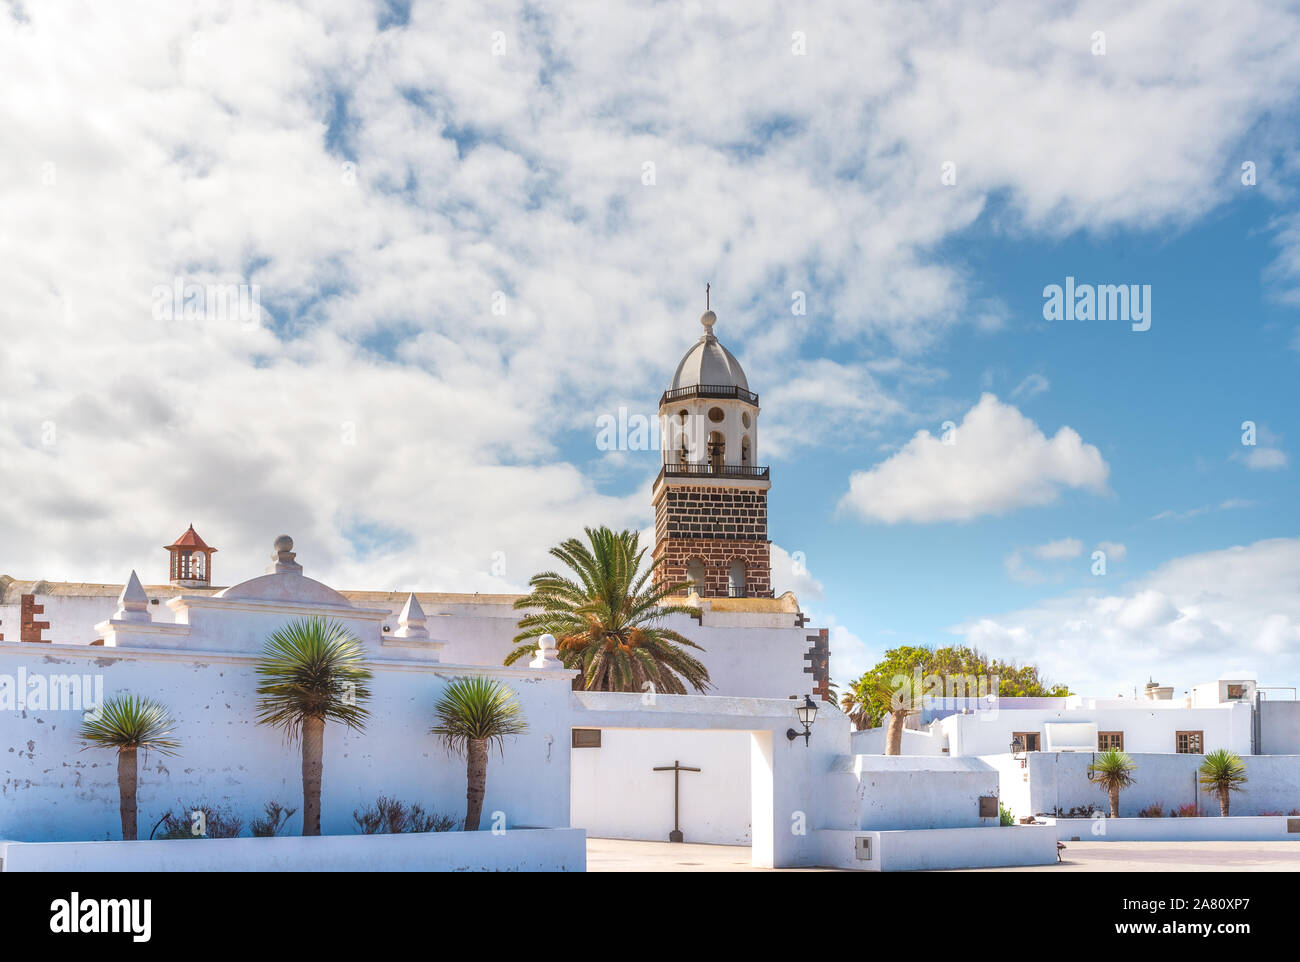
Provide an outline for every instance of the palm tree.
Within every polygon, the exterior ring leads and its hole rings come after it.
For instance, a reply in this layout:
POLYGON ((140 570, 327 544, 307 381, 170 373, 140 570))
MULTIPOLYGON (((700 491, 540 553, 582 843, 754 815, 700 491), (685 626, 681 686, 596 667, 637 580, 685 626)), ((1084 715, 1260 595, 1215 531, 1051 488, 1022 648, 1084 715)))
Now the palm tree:
POLYGON ((165 707, 149 699, 129 694, 119 694, 108 700, 95 712, 86 716, 80 730, 80 737, 92 744, 85 746, 112 748, 118 752, 118 781, 122 840, 137 840, 137 752, 153 750, 162 755, 174 755, 181 744, 171 736, 174 722, 165 707))
POLYGON ((886 736, 886 755, 901 755, 903 735, 908 715, 917 713, 920 709, 920 692, 913 693, 911 675, 864 675, 861 690, 864 704, 874 700, 889 717, 889 725, 886 736))
POLYGON ((323 768, 323 733, 327 720, 341 721, 352 730, 363 731, 369 713, 363 704, 372 694, 365 684, 373 675, 364 665, 362 644, 343 624, 314 616, 284 625, 267 640, 255 671, 265 680, 258 688, 258 723, 281 728, 290 742, 302 740, 303 836, 321 835, 321 787, 323 768))
POLYGON ((870 719, 868 707, 857 686, 862 679, 858 679, 850 683, 848 688, 840 694, 839 699, 840 708, 849 718, 854 730, 861 730, 868 727, 870 719))
POLYGON ((1230 793, 1234 791, 1245 791, 1242 787, 1247 781, 1246 767, 1240 756, 1225 749, 1220 749, 1207 754, 1199 770, 1199 784, 1203 787, 1212 789, 1218 793, 1221 816, 1225 817, 1229 816, 1230 793))
POLYGON ((1097 784, 1109 794, 1110 817, 1119 818, 1119 791, 1136 783, 1132 774, 1137 767, 1128 754, 1119 750, 1113 749, 1099 753, 1089 765, 1087 771, 1090 780, 1097 784))
POLYGON ((437 723, 430 732, 439 736, 448 750, 467 759, 467 804, 464 831, 478 831, 485 789, 488 754, 492 743, 502 752, 504 737, 517 735, 526 731, 527 727, 515 692, 493 679, 483 676, 456 679, 443 691, 434 708, 437 723))
POLYGON ((653 575, 662 558, 642 567, 646 549, 639 549, 637 532, 585 528, 589 545, 572 537, 549 551, 572 571, 571 577, 549 570, 530 579, 531 594, 516 601, 515 609, 533 609, 518 622, 517 647, 504 658, 507 666, 535 652, 537 636, 548 633, 557 637, 557 652, 565 667, 582 671, 573 684, 578 689, 609 691, 652 691, 685 695, 687 683, 701 693, 711 686, 707 668, 684 649, 703 650, 677 632, 661 625, 669 614, 698 615, 696 607, 662 602, 684 588, 685 584, 653 583, 653 575))

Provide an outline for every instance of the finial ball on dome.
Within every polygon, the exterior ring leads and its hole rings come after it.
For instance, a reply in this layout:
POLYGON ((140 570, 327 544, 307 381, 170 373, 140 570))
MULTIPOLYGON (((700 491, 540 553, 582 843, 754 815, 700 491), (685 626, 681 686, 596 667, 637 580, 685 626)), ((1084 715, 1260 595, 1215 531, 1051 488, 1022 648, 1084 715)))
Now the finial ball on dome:
POLYGON ((293 541, 291 537, 287 535, 280 535, 275 539, 274 546, 275 551, 282 552, 291 551, 293 548, 293 541))
POLYGON ((707 332, 712 333, 712 330, 717 320, 716 314, 711 310, 707 310, 701 317, 700 322, 705 328, 707 332))

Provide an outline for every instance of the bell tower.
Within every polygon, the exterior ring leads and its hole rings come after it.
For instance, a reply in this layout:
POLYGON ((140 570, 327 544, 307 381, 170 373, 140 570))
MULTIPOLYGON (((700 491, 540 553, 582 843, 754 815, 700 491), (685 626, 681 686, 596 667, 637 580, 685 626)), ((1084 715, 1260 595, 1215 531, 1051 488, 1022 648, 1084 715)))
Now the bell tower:
POLYGON ((750 389, 740 364, 714 335, 717 315, 709 308, 700 319, 704 332, 682 359, 659 405, 662 468, 651 491, 655 515, 655 559, 665 559, 657 570, 657 581, 675 583, 690 582, 700 597, 771 597, 770 544, 767 534, 767 493, 770 486, 768 466, 757 466, 759 399, 750 389))
POLYGON ((172 544, 166 547, 169 553, 169 580, 171 584, 184 587, 208 587, 211 583, 211 556, 217 549, 208 546, 198 534, 192 525, 172 544))

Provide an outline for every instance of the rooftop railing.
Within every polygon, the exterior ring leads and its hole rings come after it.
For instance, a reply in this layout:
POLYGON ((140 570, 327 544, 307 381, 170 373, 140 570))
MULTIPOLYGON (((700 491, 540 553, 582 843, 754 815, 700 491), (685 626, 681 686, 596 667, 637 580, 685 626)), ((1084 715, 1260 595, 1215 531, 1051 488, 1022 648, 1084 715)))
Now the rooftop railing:
POLYGON ((740 387, 731 385, 696 385, 665 391, 661 397, 660 406, 673 401, 695 398, 739 399, 757 406, 759 398, 757 394, 740 387))

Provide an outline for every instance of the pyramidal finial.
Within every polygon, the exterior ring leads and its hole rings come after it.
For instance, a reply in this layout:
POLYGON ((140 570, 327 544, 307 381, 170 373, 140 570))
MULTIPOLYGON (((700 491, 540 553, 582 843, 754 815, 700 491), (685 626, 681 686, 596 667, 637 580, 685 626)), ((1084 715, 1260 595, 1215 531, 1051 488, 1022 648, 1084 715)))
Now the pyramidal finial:
POLYGON ((151 622, 149 599, 141 583, 134 568, 118 599, 118 606, 111 620, 135 623, 147 623, 151 622))
POLYGON ((427 639, 429 636, 427 628, 427 618, 414 592, 410 592, 399 617, 399 627, 394 633, 395 637, 414 639, 427 639))

